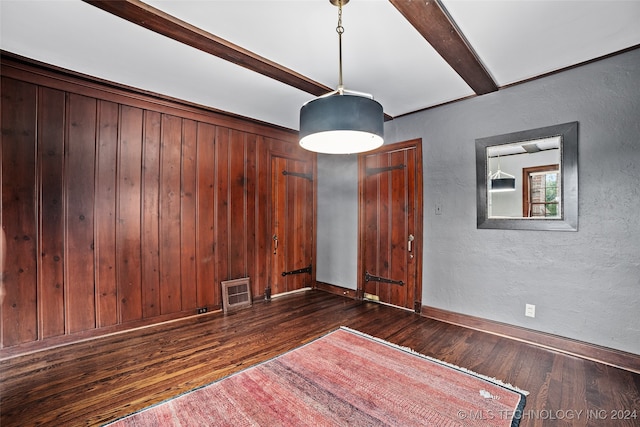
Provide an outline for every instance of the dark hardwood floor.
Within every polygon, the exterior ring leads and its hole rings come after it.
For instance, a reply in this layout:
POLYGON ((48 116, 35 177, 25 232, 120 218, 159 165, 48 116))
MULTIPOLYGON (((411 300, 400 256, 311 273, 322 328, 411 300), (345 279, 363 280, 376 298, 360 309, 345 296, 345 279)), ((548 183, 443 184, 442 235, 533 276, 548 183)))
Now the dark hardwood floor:
POLYGON ((99 425, 218 379, 294 348, 342 325, 356 329, 431 356, 507 382, 529 392, 521 426, 640 426, 640 375, 501 337, 421 317, 413 313, 373 303, 361 302, 318 291, 309 291, 255 304, 250 308, 232 314, 212 313, 7 359, 0 360, 0 425, 4 427, 39 425, 99 425))

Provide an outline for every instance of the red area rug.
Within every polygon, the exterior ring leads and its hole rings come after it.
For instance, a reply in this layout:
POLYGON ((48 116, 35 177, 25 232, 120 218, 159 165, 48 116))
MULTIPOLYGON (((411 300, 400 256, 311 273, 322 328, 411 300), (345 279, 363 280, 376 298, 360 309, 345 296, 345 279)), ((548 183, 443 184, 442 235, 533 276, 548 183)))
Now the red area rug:
POLYGON ((346 328, 341 328, 292 351, 201 388, 116 421, 108 426, 341 426, 517 426, 525 401, 525 393, 510 386, 346 328))

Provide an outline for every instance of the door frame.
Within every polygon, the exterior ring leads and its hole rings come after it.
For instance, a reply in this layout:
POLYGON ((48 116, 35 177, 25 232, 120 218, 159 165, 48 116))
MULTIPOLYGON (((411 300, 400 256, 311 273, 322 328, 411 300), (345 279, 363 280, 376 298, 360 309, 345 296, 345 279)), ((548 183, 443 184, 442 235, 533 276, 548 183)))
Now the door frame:
POLYGON ((366 177, 365 162, 365 157, 372 154, 379 154, 411 148, 416 148, 416 172, 415 195, 416 199, 414 215, 416 219, 414 236, 419 243, 415 247, 414 252, 416 269, 415 288, 414 311, 420 314, 422 306, 422 288, 423 252, 424 237, 423 230, 423 210, 423 174, 422 141, 421 137, 411 140, 385 145, 375 150, 358 155, 358 209, 357 282, 356 298, 360 300, 364 299, 365 271, 364 258, 365 238, 365 196, 364 185, 366 177))

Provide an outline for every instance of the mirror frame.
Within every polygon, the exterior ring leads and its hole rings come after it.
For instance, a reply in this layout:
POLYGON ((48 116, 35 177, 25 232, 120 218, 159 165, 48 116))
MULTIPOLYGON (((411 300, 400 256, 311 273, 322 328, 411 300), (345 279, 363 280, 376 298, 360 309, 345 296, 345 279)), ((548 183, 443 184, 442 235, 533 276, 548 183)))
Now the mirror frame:
POLYGON ((570 122, 562 124, 476 139, 476 163, 477 205, 477 229, 484 229, 574 231, 578 231, 578 122, 570 122), (561 136, 561 170, 562 218, 554 219, 500 218, 488 218, 488 203, 487 180, 488 173, 486 148, 492 146, 523 142, 556 136, 561 136))

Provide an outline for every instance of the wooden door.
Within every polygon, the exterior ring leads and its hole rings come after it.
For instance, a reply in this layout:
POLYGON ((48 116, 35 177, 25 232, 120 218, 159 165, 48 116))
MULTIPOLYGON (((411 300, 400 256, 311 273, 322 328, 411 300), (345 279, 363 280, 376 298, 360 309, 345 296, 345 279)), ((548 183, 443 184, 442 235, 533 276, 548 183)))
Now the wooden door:
POLYGON ((359 187, 360 200, 359 209, 360 223, 359 234, 360 238, 359 251, 359 280, 358 289, 364 298, 420 312, 421 306, 422 224, 422 165, 420 140, 415 140, 389 146, 385 146, 378 150, 359 156, 359 187))
POLYGON ((313 171, 311 162, 273 155, 271 161, 271 189, 272 193, 271 204, 271 267, 269 285, 267 294, 279 294, 293 291, 311 286, 312 281, 311 268, 312 263, 314 206, 313 201, 313 171))

